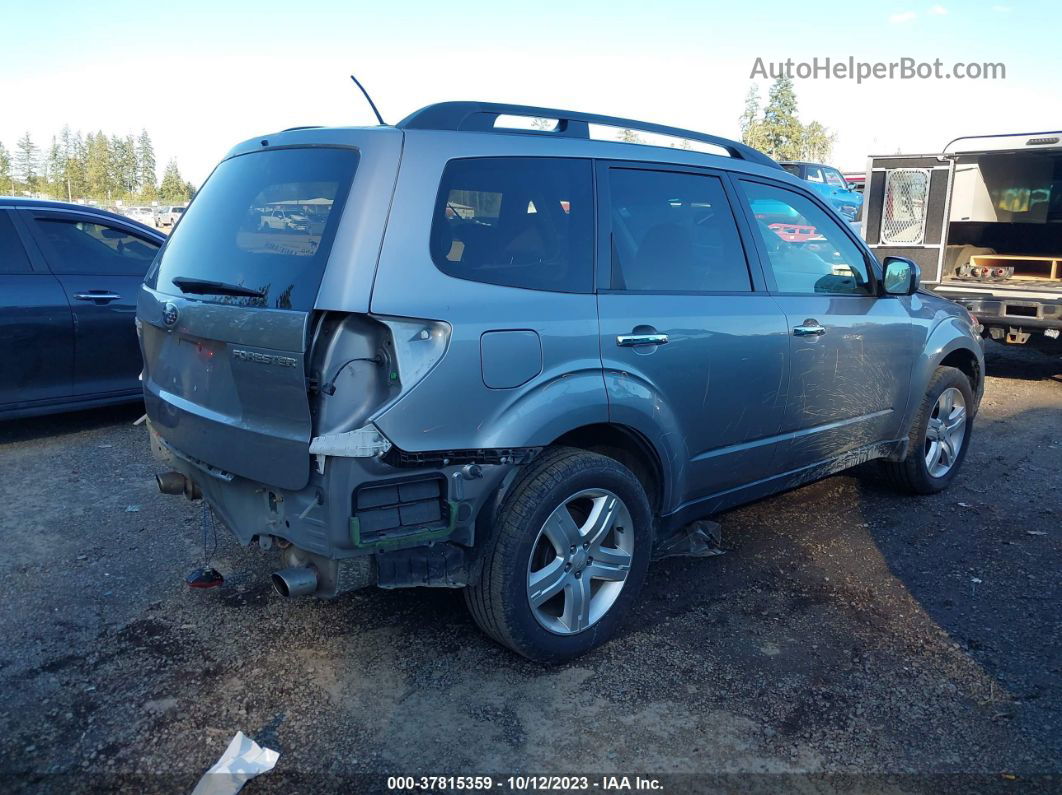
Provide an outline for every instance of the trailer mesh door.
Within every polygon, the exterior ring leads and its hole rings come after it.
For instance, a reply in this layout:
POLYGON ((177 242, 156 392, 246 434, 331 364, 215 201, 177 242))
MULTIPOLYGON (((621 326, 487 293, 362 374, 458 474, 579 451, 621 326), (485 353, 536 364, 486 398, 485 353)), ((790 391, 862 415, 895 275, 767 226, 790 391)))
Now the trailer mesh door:
POLYGON ((949 199, 954 167, 952 161, 932 156, 913 157, 894 156, 871 158, 870 181, 867 189, 863 231, 864 238, 880 259, 889 256, 902 256, 913 260, 920 266, 924 283, 939 282, 946 239, 947 217, 950 204, 949 199))

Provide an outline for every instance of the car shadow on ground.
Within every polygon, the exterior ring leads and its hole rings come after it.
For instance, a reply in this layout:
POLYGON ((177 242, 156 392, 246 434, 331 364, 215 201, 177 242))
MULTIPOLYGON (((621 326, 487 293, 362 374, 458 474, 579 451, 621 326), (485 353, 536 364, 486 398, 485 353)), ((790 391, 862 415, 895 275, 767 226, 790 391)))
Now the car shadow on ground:
MULTIPOLYGON (((995 722, 1009 722, 1057 761, 1062 753, 1062 678, 1062 625, 1058 621, 1057 605, 1062 604, 1062 545, 1058 532, 1062 501, 1058 493, 1058 474, 1062 467, 1062 405, 1050 405, 992 418, 978 427, 962 471, 948 490, 934 496, 909 498, 918 502, 896 504, 896 493, 878 479, 859 473, 859 500, 876 519, 865 530, 891 575, 925 617, 944 632, 953 649, 973 662, 984 674, 988 689, 978 700, 995 722), (876 509, 893 503, 897 510, 876 509)), ((1039 378, 1057 377, 1058 368, 1052 361, 1039 371, 1039 378)), ((1038 375, 1027 368, 1015 368, 1016 378, 1036 379, 1038 375)), ((1010 377, 996 370, 989 373, 997 377, 1010 377)))
POLYGON ((117 423, 132 423, 144 414, 143 402, 137 401, 128 404, 8 420, 0 420, 0 444, 23 442, 41 438, 54 437, 106 428, 117 423))

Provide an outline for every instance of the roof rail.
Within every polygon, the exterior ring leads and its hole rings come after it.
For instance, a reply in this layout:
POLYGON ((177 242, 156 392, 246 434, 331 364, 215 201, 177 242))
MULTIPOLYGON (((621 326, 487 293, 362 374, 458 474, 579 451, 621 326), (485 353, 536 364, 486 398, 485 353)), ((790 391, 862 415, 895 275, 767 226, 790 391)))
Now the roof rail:
POLYGON ((689 130, 623 118, 548 108, 485 102, 454 101, 430 105, 414 112, 395 125, 402 129, 443 130, 548 135, 585 139, 590 139, 589 125, 593 124, 652 133, 711 144, 724 149, 731 157, 773 168, 781 168, 773 159, 752 147, 726 138, 689 130), (554 130, 546 131, 498 128, 493 125, 501 114, 534 118, 557 119, 558 123, 554 130))
MULTIPOLYGON (((1041 132, 1028 132, 962 136, 954 139, 947 144, 942 151, 945 153, 949 153, 953 145, 963 141, 976 141, 980 140, 998 142, 1002 139, 1027 138, 1023 145, 1028 146, 1050 146, 1059 144, 1062 131, 1045 131, 1041 132)), ((957 154, 978 151, 970 148, 969 150, 955 150, 957 154)), ((997 146, 992 148, 1000 149, 1005 147, 997 146)))

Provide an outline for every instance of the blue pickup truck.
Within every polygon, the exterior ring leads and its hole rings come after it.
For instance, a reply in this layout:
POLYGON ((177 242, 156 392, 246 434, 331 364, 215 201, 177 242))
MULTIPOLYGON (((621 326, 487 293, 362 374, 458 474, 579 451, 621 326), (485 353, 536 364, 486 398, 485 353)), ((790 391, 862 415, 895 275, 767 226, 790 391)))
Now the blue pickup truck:
POLYGON ((820 164, 801 161, 784 161, 779 164, 787 171, 810 184, 848 222, 859 220, 864 195, 852 189, 843 175, 835 168, 820 164))

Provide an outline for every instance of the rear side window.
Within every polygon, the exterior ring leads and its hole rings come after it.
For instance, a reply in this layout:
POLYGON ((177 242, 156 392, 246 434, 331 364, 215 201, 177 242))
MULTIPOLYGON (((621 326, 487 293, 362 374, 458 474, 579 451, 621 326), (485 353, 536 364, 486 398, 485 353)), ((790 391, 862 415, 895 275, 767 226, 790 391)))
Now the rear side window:
POLYGON ((714 176, 675 172, 622 169, 610 169, 609 174, 612 241, 612 286, 616 289, 635 291, 748 292, 751 286, 746 259, 733 214, 720 180, 714 176))
POLYGON ((563 292, 592 292, 594 216, 591 163, 584 159, 532 158, 499 158, 455 159, 444 170, 431 229, 431 255, 438 269, 457 278, 521 288, 563 292))
POLYGON ((171 280, 218 282, 259 291, 262 297, 213 295, 200 286, 193 294, 197 300, 279 309, 307 311, 313 307, 341 214, 359 160, 357 151, 333 146, 266 150, 233 157, 220 164, 187 208, 171 207, 169 211, 182 216, 160 258, 158 271, 148 284, 166 293, 179 294, 183 292, 171 280))
POLYGON ((0 275, 29 273, 31 269, 27 257, 8 212, 0 210, 0 275))
POLYGON ((159 245, 117 227, 92 222, 58 218, 36 217, 35 223, 43 238, 49 253, 48 264, 54 274, 112 275, 144 277, 158 251, 159 245))

